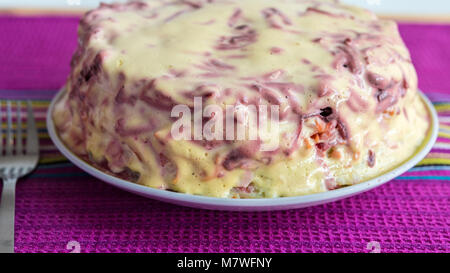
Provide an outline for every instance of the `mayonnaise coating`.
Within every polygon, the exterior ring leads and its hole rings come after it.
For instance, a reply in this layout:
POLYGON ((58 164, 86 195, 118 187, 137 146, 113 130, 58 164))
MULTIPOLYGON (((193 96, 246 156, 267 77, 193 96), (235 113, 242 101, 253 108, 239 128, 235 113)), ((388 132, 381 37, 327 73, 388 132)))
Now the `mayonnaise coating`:
POLYGON ((410 157, 422 143, 429 126, 427 111, 417 92, 417 76, 408 51, 399 34, 395 22, 379 19, 369 11, 341 4, 336 1, 315 0, 153 0, 145 2, 135 1, 123 4, 104 4, 82 17, 79 29, 79 44, 71 63, 72 68, 63 98, 57 103, 53 116, 60 137, 71 150, 102 170, 142 185, 192 194, 220 197, 245 198, 267 198, 311 194, 361 182, 381 174, 410 157), (175 140, 170 132, 175 120, 170 114, 176 104, 194 107, 194 97, 200 97, 204 107, 216 104, 224 109, 228 105, 279 106, 280 130, 270 137, 279 139, 279 147, 273 151, 261 151, 264 140, 175 140))

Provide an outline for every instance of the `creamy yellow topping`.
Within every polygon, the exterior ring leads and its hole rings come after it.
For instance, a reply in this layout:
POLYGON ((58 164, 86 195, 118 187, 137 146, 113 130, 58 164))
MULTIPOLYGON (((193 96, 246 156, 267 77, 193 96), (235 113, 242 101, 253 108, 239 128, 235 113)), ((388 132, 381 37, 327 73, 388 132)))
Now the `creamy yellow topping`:
POLYGON ((196 0, 167 0, 104 5, 84 15, 79 28, 80 44, 73 58, 71 72, 63 99, 57 104, 53 117, 61 137, 73 151, 103 169, 143 185, 193 194, 221 197, 273 197, 311 194, 361 182, 383 173, 411 156, 424 139, 428 126, 428 114, 417 93, 417 77, 408 52, 400 37, 395 22, 379 19, 368 11, 330 1, 306 0, 196 0), (175 104, 193 105, 193 96, 203 96, 203 106, 215 104, 221 106, 242 104, 257 105, 278 105, 283 113, 279 132, 280 148, 272 153, 257 151, 247 153, 241 152, 256 143, 250 141, 224 141, 218 142, 174 140, 169 133, 174 120, 169 113, 175 104))

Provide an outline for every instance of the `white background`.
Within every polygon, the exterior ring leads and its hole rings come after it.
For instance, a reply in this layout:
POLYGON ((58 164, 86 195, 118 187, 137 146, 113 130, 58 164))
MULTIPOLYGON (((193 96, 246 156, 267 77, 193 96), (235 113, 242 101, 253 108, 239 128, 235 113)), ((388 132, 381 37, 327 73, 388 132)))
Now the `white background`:
MULTIPOLYGON (((428 15, 446 15, 450 16, 450 0, 340 0, 343 2, 349 3, 365 7, 381 14, 419 15, 421 14, 428 15)), ((70 9, 90 8, 98 6, 99 0, 0 0, 0 8, 47 8, 70 9)), ((114 0, 104 0, 102 2, 114 2, 114 0)), ((115 0, 116 2, 125 0, 115 0)))

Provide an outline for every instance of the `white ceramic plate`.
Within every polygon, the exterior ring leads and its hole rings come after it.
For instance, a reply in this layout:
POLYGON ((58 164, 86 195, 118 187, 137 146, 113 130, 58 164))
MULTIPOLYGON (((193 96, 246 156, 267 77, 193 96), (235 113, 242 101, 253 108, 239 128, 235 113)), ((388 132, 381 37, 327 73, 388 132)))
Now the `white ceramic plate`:
POLYGON ((431 117, 431 121, 429 133, 424 143, 414 156, 394 169, 374 179, 354 185, 322 193, 314 194, 303 196, 266 199, 237 199, 217 198, 193 195, 156 189, 140 185, 109 175, 90 165, 71 152, 61 141, 55 129, 51 116, 56 102, 64 92, 63 88, 54 98, 51 103, 47 113, 47 127, 50 136, 56 146, 70 161, 83 170, 95 177, 121 189, 146 197, 179 205, 205 209, 218 210, 241 211, 259 211, 282 210, 308 207, 335 201, 368 191, 385 183, 400 175, 416 165, 428 154, 436 140, 438 132, 439 126, 437 114, 433 106, 426 96, 421 93, 420 94, 428 110, 431 117))

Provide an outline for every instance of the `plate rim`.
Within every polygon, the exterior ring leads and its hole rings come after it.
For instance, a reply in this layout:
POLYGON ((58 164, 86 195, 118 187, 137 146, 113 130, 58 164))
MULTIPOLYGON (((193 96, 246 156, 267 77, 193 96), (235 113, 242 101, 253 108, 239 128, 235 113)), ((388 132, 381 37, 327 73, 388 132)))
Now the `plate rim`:
POLYGON ((65 92, 65 88, 63 86, 53 98, 47 110, 46 117, 46 124, 49 135, 52 141, 60 152, 70 161, 75 165, 92 176, 106 183, 132 193, 149 198, 178 205, 211 210, 246 211, 266 211, 283 210, 308 207, 327 203, 347 198, 365 192, 382 185, 397 177, 410 169, 419 163, 429 152, 432 148, 438 136, 439 127, 438 116, 436 110, 430 100, 421 91, 417 91, 425 105, 430 117, 430 129, 424 142, 414 155, 393 169, 381 175, 367 181, 331 191, 300 196, 286 197, 251 199, 243 199, 221 198, 189 194, 157 189, 131 182, 105 173, 89 164, 73 153, 60 139, 53 122, 52 114, 55 104, 65 92))

